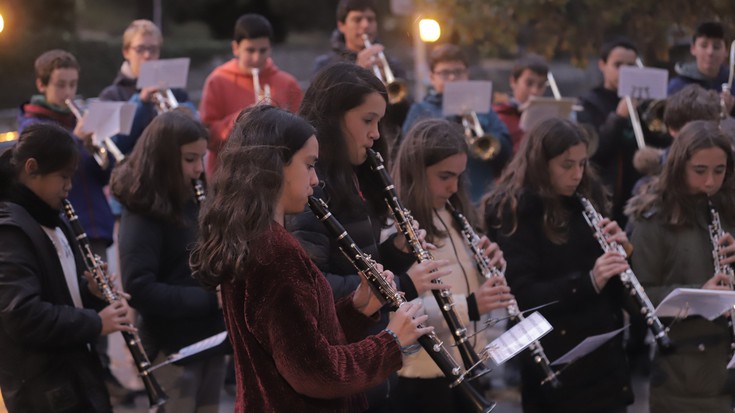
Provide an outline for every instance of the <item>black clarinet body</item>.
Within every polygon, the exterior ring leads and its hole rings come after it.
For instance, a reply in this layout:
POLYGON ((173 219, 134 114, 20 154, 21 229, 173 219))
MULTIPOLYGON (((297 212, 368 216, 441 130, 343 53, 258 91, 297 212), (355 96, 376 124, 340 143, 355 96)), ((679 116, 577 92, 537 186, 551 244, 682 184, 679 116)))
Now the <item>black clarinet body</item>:
MULTIPOLYGON (((385 280, 371 256, 364 253, 355 243, 339 221, 332 215, 324 201, 312 196, 309 200, 309 206, 318 219, 323 223, 331 234, 338 242, 339 249, 358 271, 364 274, 375 294, 394 311, 407 302, 402 294, 394 288, 385 280)), ((471 383, 465 380, 465 375, 437 336, 433 332, 419 337, 418 341, 449 381, 449 387, 457 389, 472 407, 474 412, 490 412, 495 407, 495 403, 484 398, 471 383)))
MULTIPOLYGON (((673 351, 673 343, 669 336, 666 328, 655 314, 655 308, 632 270, 628 269, 619 275, 619 277, 633 299, 633 301, 643 317, 657 344, 660 352, 665 353, 673 351)), ((612 251, 616 251, 624 256, 628 256, 623 246, 616 242, 607 240, 600 222, 603 218, 596 210, 589 200, 580 194, 576 194, 584 209, 583 214, 586 221, 595 234, 601 248, 605 252, 612 251)))
MULTIPOLYGON (((378 176, 383 187, 384 197, 400 230, 405 238, 409 249, 419 263, 435 260, 430 252, 423 248, 412 225, 413 218, 400 201, 391 177, 385 168, 380 154, 368 148, 368 160, 372 169, 378 176)), ((467 330, 454 310, 454 302, 450 291, 446 289, 432 290, 432 293, 449 328, 462 358, 463 363, 470 376, 474 378, 485 374, 489 371, 473 347, 467 336, 467 330)), ((441 284, 441 280, 433 280, 434 283, 441 284)))
POLYGON ((196 202, 201 205, 205 200, 206 198, 206 194, 203 183, 200 179, 195 179, 197 180, 192 180, 192 184, 194 192, 194 197, 196 202))
MULTIPOLYGON (((112 304, 120 299, 103 268, 103 264, 99 256, 93 253, 87 236, 80 223, 74 208, 68 200, 64 200, 63 206, 65 214, 72 227, 84 260, 86 268, 92 275, 106 302, 112 304)), ((131 332, 121 331, 121 333, 134 361, 137 370, 144 384, 151 407, 160 406, 167 401, 168 397, 150 370, 151 364, 143 348, 139 335, 131 332)))
MULTIPOLYGON (((472 253, 474 259, 481 274, 487 279, 491 279, 495 277, 505 279, 505 271, 490 265, 488 258, 484 255, 483 250, 479 247, 480 237, 474 230, 465 216, 448 201, 446 207, 458 225, 467 245, 472 253)), ((529 347, 534 363, 538 364, 544 373, 545 376, 541 383, 542 385, 548 383, 554 388, 560 387, 561 383, 558 378, 559 373, 554 371, 551 367, 550 362, 544 351, 542 344, 537 340, 530 344, 529 347)), ((519 321, 526 319, 514 301, 507 308, 508 315, 513 319, 519 321)))

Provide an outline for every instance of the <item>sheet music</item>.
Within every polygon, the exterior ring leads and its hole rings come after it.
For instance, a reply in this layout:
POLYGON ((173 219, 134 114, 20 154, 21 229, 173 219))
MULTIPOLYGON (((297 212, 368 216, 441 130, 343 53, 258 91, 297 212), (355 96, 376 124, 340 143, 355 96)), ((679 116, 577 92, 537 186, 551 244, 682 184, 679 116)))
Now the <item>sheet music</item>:
POLYGON ((498 365, 499 365, 518 354, 532 343, 538 340, 553 329, 550 323, 538 312, 535 312, 488 344, 490 358, 498 365))
POLYGON ((478 113, 489 113, 492 96, 492 82, 488 81, 454 81, 445 83, 442 101, 443 107, 443 116, 462 115, 472 111, 478 113))
POLYGON ((659 305, 655 310, 655 314, 660 317, 679 317, 681 318, 694 315, 699 315, 709 320, 713 320, 732 308, 735 304, 735 291, 707 290, 703 289, 677 288, 668 295, 659 305))
POLYGON ((187 84, 188 75, 190 60, 189 58, 176 58, 172 59, 163 59, 146 61, 141 64, 140 71, 136 86, 139 89, 147 87, 157 87, 161 89, 172 88, 185 88, 187 84))
POLYGON ((226 340, 227 336, 227 331, 222 332, 190 345, 182 348, 176 353, 172 354, 163 362, 152 367, 149 371, 152 371, 169 364, 175 363, 179 361, 207 350, 218 346, 226 340))
POLYGON ((580 358, 590 353, 598 348, 606 342, 625 330, 630 325, 625 325, 624 327, 607 333, 591 336, 586 338, 571 350, 550 364, 553 366, 571 363, 580 358))
POLYGON ((82 131, 93 134, 93 141, 95 145, 101 146, 104 139, 119 134, 129 134, 136 108, 136 104, 125 102, 117 102, 94 100, 89 100, 89 105, 84 116, 84 123, 82 131))
POLYGON ((621 66, 619 73, 619 77, 618 96, 623 97, 630 96, 631 98, 643 100, 652 99, 667 99, 668 72, 664 69, 652 68, 639 68, 631 66, 621 66))

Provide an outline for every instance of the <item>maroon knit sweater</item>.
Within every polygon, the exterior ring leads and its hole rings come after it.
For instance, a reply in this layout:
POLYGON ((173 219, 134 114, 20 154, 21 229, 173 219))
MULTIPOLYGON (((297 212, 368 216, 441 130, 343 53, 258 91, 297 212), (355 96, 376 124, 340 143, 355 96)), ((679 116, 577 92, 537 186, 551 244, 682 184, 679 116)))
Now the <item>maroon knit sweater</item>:
POLYGON ((393 338, 385 332, 364 338, 367 327, 375 321, 354 310, 351 295, 341 299, 335 304, 330 287, 326 279, 312 262, 297 240, 280 225, 274 223, 269 230, 252 243, 251 256, 246 272, 235 280, 222 283, 222 295, 225 320, 234 351, 237 383, 235 412, 358 412, 366 409, 366 401, 361 392, 380 383, 402 366, 400 349, 393 338))

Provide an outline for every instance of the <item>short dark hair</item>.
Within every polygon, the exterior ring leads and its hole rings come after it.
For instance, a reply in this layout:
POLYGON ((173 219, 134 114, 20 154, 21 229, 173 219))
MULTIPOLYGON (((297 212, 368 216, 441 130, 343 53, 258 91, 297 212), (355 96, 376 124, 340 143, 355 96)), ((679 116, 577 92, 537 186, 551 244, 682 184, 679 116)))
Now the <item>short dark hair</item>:
POLYGON ((718 22, 712 21, 703 22, 698 25, 692 37, 692 43, 696 42, 696 39, 702 37, 714 39, 720 39, 724 41, 725 37, 724 28, 722 24, 718 22))
POLYGON ((64 68, 70 68, 79 71, 80 67, 75 57, 69 52, 59 49, 54 49, 45 52, 36 59, 34 65, 36 78, 40 80, 43 85, 47 85, 54 70, 64 68))
POLYGON ((549 69, 548 65, 544 59, 540 56, 535 54, 530 54, 518 60, 517 60, 512 69, 512 79, 518 80, 525 70, 529 70, 534 73, 541 76, 547 76, 549 69))
POLYGON ((617 37, 603 44, 600 49, 600 58, 603 62, 607 62, 608 57, 612 50, 618 47, 634 51, 637 55, 639 53, 636 45, 629 39, 625 37, 617 37))
POLYGON ((237 44, 244 39, 254 39, 266 37, 272 40, 273 38, 273 30, 271 24, 264 16, 257 14, 246 14, 239 17, 235 24, 233 35, 233 39, 237 44))
POLYGON ((453 44, 443 44, 435 47, 431 52, 429 58, 429 67, 432 72, 437 64, 443 62, 456 61, 460 61, 467 67, 469 66, 467 58, 461 48, 453 44))
POLYGON ((375 4, 373 0, 340 0, 337 7, 336 14, 337 21, 344 23, 350 11, 361 11, 370 10, 377 14, 377 10, 375 4))
POLYGON ((695 120, 709 120, 714 121, 719 119, 721 109, 719 99, 718 93, 712 90, 706 90, 698 84, 690 84, 667 98, 663 119, 666 126, 674 130, 679 131, 688 123, 695 120))

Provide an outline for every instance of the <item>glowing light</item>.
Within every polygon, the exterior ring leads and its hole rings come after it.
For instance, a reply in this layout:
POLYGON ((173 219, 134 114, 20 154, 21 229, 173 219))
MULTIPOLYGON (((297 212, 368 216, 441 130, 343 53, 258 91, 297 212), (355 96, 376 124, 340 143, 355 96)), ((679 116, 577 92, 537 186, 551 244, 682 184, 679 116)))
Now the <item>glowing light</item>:
POLYGON ((19 137, 17 131, 12 131, 10 132, 0 133, 0 142, 15 140, 19 137))
POLYGON ((441 34, 441 28, 439 24, 436 20, 432 19, 421 19, 419 22, 419 32, 421 40, 425 42, 436 42, 440 38, 441 34))
POLYGON ((0 13, 0 32, 1 34, 4 28, 4 21, 2 16, 0 13))

